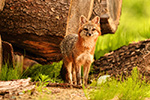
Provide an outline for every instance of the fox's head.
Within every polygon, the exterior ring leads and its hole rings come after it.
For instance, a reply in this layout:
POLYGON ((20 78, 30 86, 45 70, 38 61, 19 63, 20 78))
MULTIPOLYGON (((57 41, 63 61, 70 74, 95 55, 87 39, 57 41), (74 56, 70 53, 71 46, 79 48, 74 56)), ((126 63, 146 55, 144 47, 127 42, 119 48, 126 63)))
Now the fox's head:
POLYGON ((82 15, 81 14, 79 25, 79 30, 78 35, 85 39, 88 38, 95 38, 93 37, 97 38, 100 34, 101 36, 100 23, 100 17, 97 16, 90 21, 88 21, 86 17, 82 15))

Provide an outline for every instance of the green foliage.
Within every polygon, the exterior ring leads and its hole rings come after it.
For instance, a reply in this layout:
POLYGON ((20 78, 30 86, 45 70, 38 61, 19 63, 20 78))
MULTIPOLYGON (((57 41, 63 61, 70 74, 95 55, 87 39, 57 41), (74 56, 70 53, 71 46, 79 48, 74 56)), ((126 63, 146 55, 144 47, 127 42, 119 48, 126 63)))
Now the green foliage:
MULTIPOLYGON (((108 80, 107 82, 100 85, 97 85, 97 88, 95 89, 90 90, 89 95, 90 99, 93 100, 110 100, 116 97, 120 100, 143 100, 147 97, 150 97, 150 84, 146 83, 145 81, 141 79, 141 76, 137 70, 137 68, 134 68, 130 77, 129 76, 126 80, 122 81, 118 81, 115 79, 108 80)), ((87 91, 86 94, 88 93, 87 91)), ((95 85, 95 82, 94 83, 95 85)))
POLYGON ((55 82, 62 82, 62 80, 58 78, 60 70, 61 70, 62 62, 61 60, 59 63, 55 63, 48 65, 42 65, 38 64, 31 67, 27 69, 23 72, 21 71, 22 67, 21 69, 22 66, 19 66, 14 68, 7 66, 7 64, 2 66, 2 70, 0 74, 0 80, 6 81, 8 80, 17 79, 31 77, 33 81, 37 81, 41 80, 42 82, 46 80, 42 80, 45 79, 47 79, 45 78, 49 79, 49 81, 54 83, 55 82))
POLYGON ((99 37, 96 46, 95 55, 95 59, 97 59, 104 55, 104 54, 117 49, 124 45, 128 45, 131 42, 135 41, 135 42, 146 39, 150 38, 150 14, 148 9, 150 9, 150 6, 147 5, 150 4, 150 1, 148 0, 123 0, 122 11, 121 17, 120 20, 120 24, 115 34, 109 34, 102 36, 99 37))
POLYGON ((54 62, 53 64, 47 65, 42 65, 38 64, 34 66, 33 66, 26 71, 23 76, 27 77, 31 77, 33 81, 38 81, 40 77, 41 78, 42 78, 41 75, 45 75, 49 77, 47 78, 51 79, 49 80, 54 83, 55 82, 62 82, 62 80, 58 78, 58 77, 60 73, 59 73, 61 69, 62 65, 62 61, 58 62, 60 63, 56 63, 54 62))
MULTIPOLYGON (((39 83, 36 84, 36 90, 40 92, 42 92, 43 88, 46 87, 51 79, 50 79, 48 75, 44 75, 40 74, 39 77, 39 83)), ((45 90, 47 88, 43 89, 45 90)), ((47 91, 48 90, 46 90, 46 91, 47 91)))
POLYGON ((2 66, 2 69, 0 75, 0 80, 5 81, 6 81, 14 79, 20 79, 22 76, 21 72, 20 67, 12 68, 12 65, 11 67, 6 64, 2 66))

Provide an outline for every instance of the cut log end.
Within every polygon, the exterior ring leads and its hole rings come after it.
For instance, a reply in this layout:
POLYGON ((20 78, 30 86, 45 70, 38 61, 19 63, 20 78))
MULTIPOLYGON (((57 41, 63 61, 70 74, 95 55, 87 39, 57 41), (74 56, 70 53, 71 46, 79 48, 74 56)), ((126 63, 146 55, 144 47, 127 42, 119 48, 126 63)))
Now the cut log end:
POLYGON ((118 26, 121 13, 122 1, 123 0, 108 0, 108 11, 110 16, 109 20, 108 20, 111 26, 112 32, 113 33, 116 31, 118 26))
POLYGON ((93 14, 92 17, 96 16, 97 15, 101 17, 101 21, 100 24, 101 22, 101 27, 102 35, 104 34, 111 33, 115 33, 119 24, 120 15, 121 15, 122 0, 104 0, 98 1, 100 0, 95 0, 94 6, 95 4, 95 6, 93 10, 93 14))

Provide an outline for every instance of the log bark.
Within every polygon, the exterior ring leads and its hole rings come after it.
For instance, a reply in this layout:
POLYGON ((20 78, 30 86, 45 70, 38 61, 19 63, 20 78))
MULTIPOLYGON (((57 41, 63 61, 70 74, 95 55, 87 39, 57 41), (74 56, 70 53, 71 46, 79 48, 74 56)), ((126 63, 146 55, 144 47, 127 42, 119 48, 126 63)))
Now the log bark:
POLYGON ((2 11, 4 7, 5 3, 5 0, 0 0, 0 11, 2 11))
POLYGON ((105 55, 98 60, 94 62, 93 66, 93 70, 92 72, 96 79, 100 73, 103 74, 108 74, 117 78, 122 75, 125 77, 131 74, 133 67, 137 67, 140 72, 141 73, 146 76, 146 79, 149 80, 150 78, 150 39, 147 40, 135 43, 132 43, 127 46, 124 46, 112 52, 105 55))
POLYGON ((20 53, 25 56, 37 61, 42 64, 50 63, 53 61, 59 61, 61 58, 60 50, 59 48, 59 44, 65 34, 65 31, 67 16, 69 4, 66 1, 62 0, 55 1, 47 0, 43 1, 37 0, 6 0, 6 4, 3 11, 0 14, 0 32, 2 36, 2 40, 8 41, 9 42, 13 45, 14 49, 14 51, 20 53))
POLYGON ((2 64, 2 45, 1 34, 0 36, 0 72, 1 74, 2 64))
POLYGON ((3 65, 7 64, 7 66, 12 67, 14 66, 14 58, 13 54, 14 56, 13 48, 11 44, 5 41, 2 41, 2 54, 3 58, 2 61, 3 63, 1 64, 5 64, 3 65))
MULTIPOLYGON (((60 50, 59 45, 61 41, 66 34, 66 27, 68 12, 69 10, 70 0, 43 0, 45 1, 37 0, 6 0, 5 2, 5 6, 2 12, 0 12, 0 31, 2 38, 2 40, 6 41, 12 44, 13 47, 15 52, 21 54, 42 64, 46 64, 50 63, 54 61, 58 61, 62 59, 60 52, 60 50)), ((101 18, 102 33, 114 33, 117 28, 115 28, 113 28, 113 25, 116 27, 118 26, 118 22, 117 24, 112 24, 115 20, 115 18, 119 19, 120 15, 121 7, 121 0, 116 0, 113 2, 109 0, 103 1, 105 0, 99 1, 94 0, 94 7, 97 7, 93 9, 92 16, 96 16, 94 15, 96 14, 102 17, 101 18), (102 13, 97 10, 94 10, 98 7, 102 5, 106 5, 103 9, 106 9, 106 11, 102 13), (110 13, 114 14, 114 15, 118 14, 117 17, 113 17, 110 13), (111 9, 115 7, 115 10, 111 10, 111 9), (108 2, 112 3, 109 6, 108 2)), ((100 7, 99 10, 101 9, 100 7)))
POLYGON ((16 95, 20 93, 30 91, 34 89, 35 87, 35 85, 32 85, 30 84, 31 78, 27 78, 29 79, 22 79, 11 81, 0 81, 0 94, 4 94, 2 95, 9 94, 16 94, 16 95))

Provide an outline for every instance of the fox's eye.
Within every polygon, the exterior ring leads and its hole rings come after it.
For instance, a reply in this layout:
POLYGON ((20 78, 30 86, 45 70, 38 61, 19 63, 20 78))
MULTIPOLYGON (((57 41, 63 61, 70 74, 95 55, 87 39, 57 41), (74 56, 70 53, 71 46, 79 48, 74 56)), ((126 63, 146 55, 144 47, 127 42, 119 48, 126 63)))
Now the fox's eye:
POLYGON ((89 31, 87 30, 89 29, 85 28, 82 30, 89 31))
POLYGON ((95 31, 97 29, 93 28, 92 31, 95 31))

